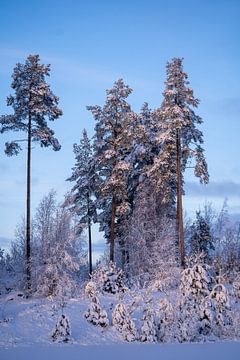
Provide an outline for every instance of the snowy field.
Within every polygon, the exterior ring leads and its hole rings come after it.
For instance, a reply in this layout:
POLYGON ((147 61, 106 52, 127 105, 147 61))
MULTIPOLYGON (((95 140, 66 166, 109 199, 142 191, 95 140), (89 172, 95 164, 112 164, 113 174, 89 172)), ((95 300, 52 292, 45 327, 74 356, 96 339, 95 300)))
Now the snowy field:
MULTIPOLYGON (((70 342, 66 344, 60 343, 53 343, 51 339, 51 334, 57 319, 61 311, 59 305, 49 299, 33 299, 29 300, 18 298, 17 294, 9 295, 0 299, 0 360, 25 360, 29 359, 40 360, 55 359, 59 360, 64 359, 70 360, 75 359, 93 360, 100 359, 109 360, 107 359, 122 360, 128 359, 149 360, 153 359, 176 360, 215 360, 240 360, 240 342, 229 341, 188 344, 153 344, 129 343, 124 342, 121 336, 112 326, 105 328, 97 327, 88 323, 84 317, 84 312, 86 311, 88 300, 83 297, 76 299, 69 300, 63 312, 71 319, 71 338, 70 342)), ((105 300, 111 307, 114 302, 114 296, 110 296, 105 300)))
POLYGON ((36 345, 28 347, 17 347, 6 349, 0 349, 0 356, 1 360, 29 360, 27 359, 42 360, 54 359, 61 360, 73 360, 77 359, 92 360, 100 359, 109 360, 128 360, 132 359, 145 360, 161 359, 168 360, 227 360, 240 360, 240 343, 236 342, 221 342, 219 343, 189 344, 147 344, 138 344, 104 345, 87 346, 71 344, 55 345, 47 346, 36 345))

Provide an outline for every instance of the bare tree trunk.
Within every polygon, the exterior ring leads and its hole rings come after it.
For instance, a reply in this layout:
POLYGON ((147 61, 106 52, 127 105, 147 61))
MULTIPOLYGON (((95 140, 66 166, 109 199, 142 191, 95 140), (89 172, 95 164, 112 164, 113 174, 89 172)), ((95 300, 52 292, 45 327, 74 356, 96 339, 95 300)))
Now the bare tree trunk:
POLYGON ((180 249, 179 232, 179 209, 178 194, 178 190, 177 193, 177 200, 176 217, 176 241, 175 246, 176 256, 177 264, 179 261, 180 249))
POLYGON ((88 219, 88 232, 89 248, 89 277, 91 277, 92 273, 92 244, 91 227, 91 220, 90 216, 89 201, 89 194, 87 197, 87 205, 88 209, 87 207, 88 219))
POLYGON ((114 262, 114 252, 115 234, 115 215, 116 207, 114 195, 113 194, 112 201, 111 219, 111 224, 110 241, 110 261, 114 262))
POLYGON ((178 239, 180 243, 181 264, 184 268, 185 262, 185 251, 184 236, 183 223, 182 206, 182 202, 181 171, 181 147, 179 130, 177 130, 177 212, 176 227, 178 239))
POLYGON ((27 160, 27 205, 26 226, 26 286, 27 292, 31 292, 31 247, 30 243, 31 235, 31 221, 30 206, 31 184, 31 115, 29 115, 28 124, 28 139, 27 160))

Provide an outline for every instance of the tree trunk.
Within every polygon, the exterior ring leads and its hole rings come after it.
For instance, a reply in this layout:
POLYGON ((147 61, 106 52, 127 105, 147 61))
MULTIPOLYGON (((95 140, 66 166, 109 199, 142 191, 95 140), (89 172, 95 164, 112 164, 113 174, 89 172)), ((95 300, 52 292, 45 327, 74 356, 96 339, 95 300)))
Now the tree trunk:
POLYGON ((91 277, 92 273, 92 245, 91 228, 91 220, 90 216, 89 201, 89 196, 88 194, 87 201, 87 205, 88 209, 87 207, 88 219, 88 232, 89 248, 89 277, 91 277))
POLYGON ((116 207, 114 195, 113 194, 112 201, 111 219, 111 224, 110 241, 110 261, 114 262, 114 251, 115 233, 115 215, 116 207))
POLYGON ((178 193, 178 189, 177 191, 177 200, 176 217, 176 242, 175 244, 176 258, 177 261, 179 264, 180 252, 179 229, 179 210, 178 193))
POLYGON ((179 130, 177 130, 177 214, 176 223, 177 237, 180 244, 181 265, 184 267, 185 263, 185 254, 184 235, 183 225, 182 204, 182 199, 181 168, 181 147, 179 130))
POLYGON ((30 211, 31 179, 31 115, 29 115, 28 124, 28 139, 27 160, 27 204, 26 225, 26 288, 27 292, 31 292, 31 247, 30 243, 31 233, 31 216, 30 211))

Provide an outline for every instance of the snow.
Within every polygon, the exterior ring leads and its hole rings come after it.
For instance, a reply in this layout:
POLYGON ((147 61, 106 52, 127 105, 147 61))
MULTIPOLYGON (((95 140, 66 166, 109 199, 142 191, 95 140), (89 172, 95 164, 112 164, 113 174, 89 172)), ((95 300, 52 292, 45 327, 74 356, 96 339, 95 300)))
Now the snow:
MULTIPOLYGON (((91 360, 104 359, 125 360, 129 359, 148 360, 155 359, 176 360, 204 360, 227 360, 240 360, 240 342, 234 341, 222 341, 198 343, 170 344, 143 344, 135 342, 129 344, 125 342, 121 333, 111 325, 106 327, 93 326, 85 319, 84 314, 89 305, 89 298, 83 293, 77 298, 68 300, 64 306, 55 298, 37 298, 25 299, 16 292, 8 295, 0 295, 0 360, 55 359, 78 359, 91 360), (51 336, 61 313, 62 313, 70 320, 71 334, 67 343, 61 342, 53 342, 51 336)), ((109 317, 114 306, 119 300, 118 295, 106 294, 100 296, 100 300, 107 312, 109 317)))
POLYGON ((190 344, 166 344, 162 345, 156 344, 152 345, 146 344, 127 344, 90 346, 65 344, 61 345, 44 346, 40 345, 24 347, 16 347, 8 349, 0 349, 0 356, 1 360, 29 360, 27 359, 42 360, 54 359, 63 360, 67 359, 72 360, 78 359, 91 360, 101 359, 108 360, 128 360, 132 359, 145 360, 159 359, 170 360, 206 360, 211 359, 224 360, 228 359, 235 360, 239 360, 240 354, 240 343, 234 342, 224 342, 220 343, 190 344))

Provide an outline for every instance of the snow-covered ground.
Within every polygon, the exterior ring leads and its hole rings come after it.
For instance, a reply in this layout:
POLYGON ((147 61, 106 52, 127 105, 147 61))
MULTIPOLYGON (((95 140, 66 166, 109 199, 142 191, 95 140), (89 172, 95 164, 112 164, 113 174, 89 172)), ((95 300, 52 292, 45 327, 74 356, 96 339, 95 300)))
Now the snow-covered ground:
MULTIPOLYGON (((31 346, 37 344, 47 344, 52 343, 51 335, 61 311, 60 303, 47 298, 39 299, 20 299, 10 295, 0 301, 1 308, 0 313, 0 346, 9 347, 22 345, 27 346, 31 346)), ((64 308, 64 313, 69 317, 71 324, 71 343, 83 345, 108 344, 123 342, 120 335, 113 327, 101 328, 88 323, 84 317, 84 313, 87 309, 89 301, 83 297, 69 300, 64 308)))
MULTIPOLYGON (((94 360, 98 359, 125 360, 129 359, 148 360, 154 359, 175 360, 193 360, 215 360, 240 360, 240 342, 226 341, 210 343, 182 344, 153 344, 129 343, 124 342, 120 334, 111 326, 104 328, 94 326, 86 321, 84 314, 88 306, 89 301, 83 296, 76 299, 69 300, 64 308, 64 312, 69 318, 71 322, 71 338, 69 343, 53 343, 51 337, 52 332, 58 318, 61 313, 61 307, 50 299, 26 299, 20 298, 17 293, 0 297, 0 360, 25 360, 29 359, 38 360, 56 359, 59 360, 64 359, 70 360, 75 359, 94 360)), ((108 296, 106 300, 108 304, 107 311, 109 312, 117 298, 113 296, 108 296)))
POLYGON ((239 360, 240 356, 240 343, 234 342, 222 342, 218 343, 192 344, 131 344, 99 345, 75 345, 66 344, 46 346, 38 345, 23 347, 16 347, 8 349, 0 349, 0 356, 1 360, 46 360, 50 359, 65 360, 77 360, 81 359, 86 360, 94 360, 98 359, 109 360, 136 360, 153 360, 157 359, 164 360, 225 360, 239 360))

